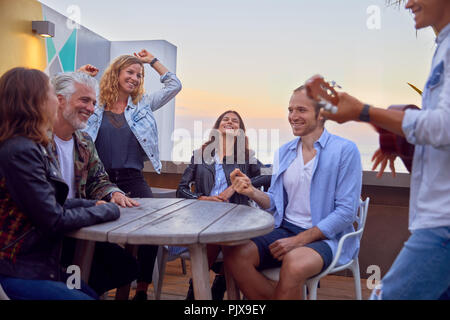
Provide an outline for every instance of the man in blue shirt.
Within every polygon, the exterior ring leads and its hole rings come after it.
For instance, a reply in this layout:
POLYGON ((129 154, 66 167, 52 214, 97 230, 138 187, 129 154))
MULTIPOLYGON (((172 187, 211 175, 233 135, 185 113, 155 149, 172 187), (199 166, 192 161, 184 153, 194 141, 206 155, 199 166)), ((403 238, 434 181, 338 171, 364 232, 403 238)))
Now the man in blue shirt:
MULTIPOLYGON (((415 16, 416 29, 432 26, 437 35, 437 47, 433 58, 431 72, 422 95, 422 110, 393 111, 370 106, 345 93, 339 93, 338 113, 334 114, 322 113, 328 118, 341 123, 353 120, 367 121, 406 138, 415 148, 411 174, 409 228, 412 234, 399 254, 391 268, 382 281, 382 285, 373 292, 372 299, 434 299, 450 297, 450 131, 450 0, 409 0, 406 5, 406 9, 410 9, 415 16)), ((393 159, 391 155, 377 152, 377 163, 382 163, 381 172, 390 161, 393 168, 393 159)))
MULTIPOLYGON (((307 96, 303 86, 294 91, 289 103, 289 114, 288 119, 294 134, 297 138, 279 148, 275 156, 270 190, 265 193, 253 187, 248 177, 237 169, 231 174, 232 186, 238 192, 248 196, 262 208, 274 213, 275 230, 267 235, 255 238, 245 245, 227 248, 225 255, 225 263, 244 295, 250 299, 302 299, 302 286, 307 279, 326 269, 330 264, 336 252, 338 241, 345 234, 354 230, 352 224, 355 219, 360 197, 362 180, 362 169, 359 151, 353 142, 331 134, 324 127, 324 119, 319 113, 319 106, 307 96), (259 270, 281 266, 280 280, 275 287, 259 270)), ((348 262, 357 252, 359 248, 358 239, 354 238, 345 243, 340 262, 348 262)))

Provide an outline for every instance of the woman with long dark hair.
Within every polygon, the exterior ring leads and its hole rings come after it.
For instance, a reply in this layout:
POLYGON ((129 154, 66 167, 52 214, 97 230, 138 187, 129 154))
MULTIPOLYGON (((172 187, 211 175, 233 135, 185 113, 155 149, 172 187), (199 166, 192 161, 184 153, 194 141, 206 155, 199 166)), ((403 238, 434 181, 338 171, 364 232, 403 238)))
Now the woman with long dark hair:
POLYGON ((82 227, 117 219, 120 213, 118 208, 115 204, 102 201, 75 199, 67 199, 68 187, 60 175, 58 163, 51 150, 50 134, 56 115, 58 100, 47 75, 37 69, 15 68, 6 72, 0 79, 0 265, 0 283, 7 295, 12 299, 87 299, 98 298, 94 291, 86 285, 82 285, 81 290, 69 289, 65 282, 68 276, 62 269, 60 263, 60 251, 64 234, 82 227))
MULTIPOLYGON (((229 202, 239 204, 249 205, 249 198, 234 192, 231 186, 230 173, 237 168, 246 173, 252 180, 252 184, 256 187, 265 186, 266 189, 270 184, 270 175, 261 175, 261 163, 254 156, 250 149, 244 123, 238 112, 229 110, 221 114, 216 121, 211 132, 210 139, 199 149, 194 151, 190 164, 186 169, 182 177, 177 190, 177 197, 222 202, 229 202), (191 190, 190 186, 193 181, 195 185, 195 191, 191 190)), ((212 289, 213 299, 222 301, 225 290, 225 278, 218 267, 213 270, 220 274, 215 277, 212 289)), ((219 254, 221 249, 220 245, 207 245, 208 261, 211 269, 219 254)), ((187 299, 193 299, 191 283, 187 299)), ((176 247, 171 249, 172 253, 180 253, 181 250, 176 247)))

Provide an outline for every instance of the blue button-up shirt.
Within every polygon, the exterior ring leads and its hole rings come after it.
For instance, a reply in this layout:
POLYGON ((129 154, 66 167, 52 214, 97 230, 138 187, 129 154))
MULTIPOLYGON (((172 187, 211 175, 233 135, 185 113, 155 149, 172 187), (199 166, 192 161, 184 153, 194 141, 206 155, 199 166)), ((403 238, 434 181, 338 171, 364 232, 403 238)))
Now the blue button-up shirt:
MULTIPOLYGON (((323 133, 314 145, 317 152, 315 158, 312 176, 310 194, 312 225, 318 227, 328 240, 325 240, 335 256, 339 239, 345 234, 354 231, 353 224, 355 220, 361 194, 362 176, 362 168, 360 155, 356 146, 353 142, 329 133, 325 128, 323 133)), ((283 174, 295 159, 297 155, 297 147, 301 138, 297 138, 279 148, 275 155, 271 185, 267 193, 270 198, 271 206, 268 210, 274 213, 275 227, 279 227, 283 219, 287 201, 287 195, 283 185, 283 174)), ((359 248, 359 238, 351 237, 344 244, 342 253, 338 263, 342 265, 355 256, 359 248)))
POLYGON ((217 196, 228 188, 228 184, 224 171, 222 162, 220 160, 216 154, 215 158, 215 183, 210 193, 210 196, 217 196))
MULTIPOLYGON (((165 84, 162 89, 150 94, 145 94, 139 102, 135 106, 130 95, 128 105, 125 109, 124 114, 127 122, 131 130, 140 144, 146 155, 152 164, 156 172, 160 174, 161 164, 159 156, 157 125, 153 113, 173 99, 182 87, 180 81, 173 72, 168 72, 161 76, 160 81, 165 84)), ((86 131, 92 138, 95 142, 103 119, 104 106, 96 106, 94 112, 88 120, 86 131)))
POLYGON ((422 99, 422 110, 406 110, 402 124, 402 128, 408 141, 416 146, 412 166, 410 193, 409 230, 446 226, 450 226, 450 23, 439 33, 436 40, 437 46, 432 63, 431 73, 425 86, 422 99))

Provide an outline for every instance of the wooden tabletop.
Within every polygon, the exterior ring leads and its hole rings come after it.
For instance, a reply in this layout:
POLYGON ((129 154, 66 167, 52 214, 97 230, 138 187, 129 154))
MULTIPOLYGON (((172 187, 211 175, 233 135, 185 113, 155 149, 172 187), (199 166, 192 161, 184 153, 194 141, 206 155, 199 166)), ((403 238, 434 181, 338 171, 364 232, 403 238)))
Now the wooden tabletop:
MULTIPOLYGON (((74 262, 81 267, 83 280, 88 281, 96 241, 125 244, 130 248, 140 245, 183 245, 189 248, 191 260, 191 269, 194 286, 194 293, 197 300, 211 299, 211 293, 209 283, 209 272, 206 247, 206 243, 215 243, 229 245, 234 245, 252 238, 271 232, 274 226, 274 220, 271 214, 263 210, 244 205, 187 199, 171 198, 137 198, 141 206, 130 208, 120 208, 121 214, 119 219, 105 223, 89 226, 70 233, 67 235, 78 239, 74 262)), ((231 276, 227 274, 227 289, 230 297, 238 297, 238 290, 231 276)), ((125 286, 123 291, 125 297, 128 297, 129 286, 125 286)))
POLYGON ((137 245, 144 244, 188 245, 198 243, 218 243, 240 241, 268 233, 273 229, 274 221, 272 215, 263 210, 243 205, 186 199, 172 198, 135 198, 141 206, 132 208, 120 208, 121 214, 119 219, 112 221, 83 228, 68 234, 70 236, 78 239, 137 245))

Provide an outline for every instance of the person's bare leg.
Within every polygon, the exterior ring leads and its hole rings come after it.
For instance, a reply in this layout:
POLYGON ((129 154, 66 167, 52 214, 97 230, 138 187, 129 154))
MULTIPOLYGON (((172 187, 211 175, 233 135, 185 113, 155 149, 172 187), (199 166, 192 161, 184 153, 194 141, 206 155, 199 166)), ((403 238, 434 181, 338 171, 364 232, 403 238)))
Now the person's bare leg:
POLYGON ((274 299, 287 300, 302 299, 302 289, 307 279, 319 273, 322 269, 324 261, 318 252, 308 247, 299 247, 287 253, 283 259, 283 262, 280 273, 280 279, 276 287, 275 292, 274 299))
POLYGON ((207 249, 208 265, 210 269, 211 267, 215 262, 216 261, 221 249, 221 246, 219 245, 208 244, 207 247, 207 249))
POLYGON ((257 270, 259 263, 259 253, 257 247, 254 242, 250 241, 249 243, 240 246, 228 247, 224 247, 224 258, 225 266, 232 275, 241 291, 247 299, 259 300, 264 299, 271 299, 274 293, 275 285, 257 270))

